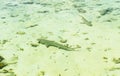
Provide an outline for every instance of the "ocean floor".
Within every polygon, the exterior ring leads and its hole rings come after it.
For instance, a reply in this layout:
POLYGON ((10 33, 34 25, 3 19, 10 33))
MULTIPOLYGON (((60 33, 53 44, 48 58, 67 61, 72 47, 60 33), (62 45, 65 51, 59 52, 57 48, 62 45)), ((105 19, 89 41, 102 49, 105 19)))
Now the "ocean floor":
POLYGON ((0 3, 0 76, 120 76, 120 6, 120 0, 1 0, 0 3))

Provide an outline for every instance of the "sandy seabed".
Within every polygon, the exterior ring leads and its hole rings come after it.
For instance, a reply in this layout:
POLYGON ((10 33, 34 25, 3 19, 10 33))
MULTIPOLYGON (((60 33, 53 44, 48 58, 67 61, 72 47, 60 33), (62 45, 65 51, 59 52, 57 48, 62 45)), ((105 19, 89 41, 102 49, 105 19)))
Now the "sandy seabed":
POLYGON ((120 76, 120 6, 120 0, 1 0, 0 3, 0 76, 120 76), (67 50, 66 48, 74 49, 72 50, 67 50), (44 40, 39 42, 39 39, 44 40))

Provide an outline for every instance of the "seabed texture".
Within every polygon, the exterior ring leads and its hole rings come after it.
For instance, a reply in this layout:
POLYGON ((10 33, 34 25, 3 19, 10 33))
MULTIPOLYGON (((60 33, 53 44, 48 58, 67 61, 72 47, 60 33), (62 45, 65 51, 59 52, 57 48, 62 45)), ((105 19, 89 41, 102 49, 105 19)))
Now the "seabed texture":
POLYGON ((120 76, 120 0, 0 0, 0 76, 120 76))

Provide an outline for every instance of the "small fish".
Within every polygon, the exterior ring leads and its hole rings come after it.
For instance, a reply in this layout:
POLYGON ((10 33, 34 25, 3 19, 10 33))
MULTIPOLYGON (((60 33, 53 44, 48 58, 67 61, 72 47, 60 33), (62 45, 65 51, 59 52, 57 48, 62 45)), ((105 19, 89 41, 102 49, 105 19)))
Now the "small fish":
POLYGON ((89 26, 93 26, 91 21, 89 21, 82 16, 81 15, 83 23, 89 26))
POLYGON ((57 47, 57 48, 69 51, 74 51, 74 48, 69 47, 61 44, 54 41, 43 39, 38 39, 38 43, 45 45, 47 46, 45 47, 49 47, 52 46, 57 47))
POLYGON ((38 24, 33 24, 35 25, 31 25, 25 28, 30 28, 38 26, 38 24))

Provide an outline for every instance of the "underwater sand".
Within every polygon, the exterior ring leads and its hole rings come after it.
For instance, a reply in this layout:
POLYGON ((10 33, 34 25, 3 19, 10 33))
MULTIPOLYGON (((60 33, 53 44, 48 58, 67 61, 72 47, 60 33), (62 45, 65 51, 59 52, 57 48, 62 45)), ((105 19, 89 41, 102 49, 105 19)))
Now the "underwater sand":
POLYGON ((120 74, 120 7, 119 9, 120 4, 120 0, 104 0, 106 1, 100 0, 1 0, 0 3, 0 57, 0 76, 119 76, 120 74), (39 43, 38 39, 43 39, 47 41, 43 43, 39 43), (69 48, 74 48, 74 50, 68 51, 62 47, 69 48), (49 42, 49 46, 47 46, 49 42))

